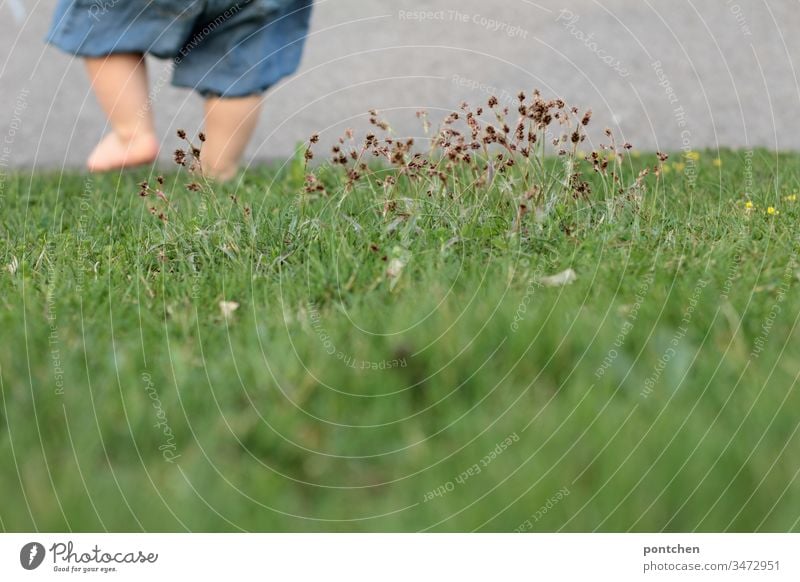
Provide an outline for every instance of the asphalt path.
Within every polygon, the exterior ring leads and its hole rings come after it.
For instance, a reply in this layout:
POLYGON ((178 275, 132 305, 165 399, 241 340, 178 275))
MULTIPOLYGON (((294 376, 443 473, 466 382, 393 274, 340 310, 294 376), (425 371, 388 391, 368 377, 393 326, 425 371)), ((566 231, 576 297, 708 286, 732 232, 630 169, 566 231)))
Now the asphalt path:
MULTIPOLYGON (((800 87, 795 63, 800 57, 800 3, 796 0, 678 0, 667 2, 620 0, 591 1, 449 0, 426 2, 419 0, 318 0, 301 70, 268 93, 265 111, 247 159, 281 159, 291 153, 296 142, 317 131, 329 142, 347 128, 366 128, 365 112, 373 107, 384 111, 398 134, 419 135, 423 132, 414 112, 424 107, 435 120, 464 100, 478 104, 493 94, 510 103, 520 89, 540 88, 546 95, 560 96, 572 104, 593 108, 596 127, 609 126, 641 150, 718 147, 800 149, 798 118, 800 87)), ((106 128, 79 61, 43 44, 55 0, 3 0, 0 7, 0 171, 18 166, 52 168, 80 165, 106 128)), ((152 92, 166 161, 175 145, 174 132, 179 126, 194 131, 200 122, 201 101, 197 94, 169 87, 169 63, 151 61, 152 92)))

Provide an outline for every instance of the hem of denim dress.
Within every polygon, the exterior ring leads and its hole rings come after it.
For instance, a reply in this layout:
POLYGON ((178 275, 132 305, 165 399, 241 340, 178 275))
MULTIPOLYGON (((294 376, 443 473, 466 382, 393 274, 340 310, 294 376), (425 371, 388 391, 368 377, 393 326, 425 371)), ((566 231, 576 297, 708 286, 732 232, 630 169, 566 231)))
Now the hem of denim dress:
POLYGON ((68 43, 58 37, 50 35, 46 35, 43 40, 46 44, 54 47, 69 55, 85 58, 99 58, 109 56, 116 54, 143 54, 150 55, 156 58, 166 60, 176 58, 172 54, 136 48, 127 48, 115 47, 111 49, 92 49, 84 48, 85 42, 76 43, 68 43))
MULTIPOLYGON (((151 51, 145 51, 134 49, 88 50, 81 47, 82 43, 77 45, 65 43, 59 39, 48 35, 43 38, 45 43, 58 49, 70 55, 82 58, 99 58, 119 54, 146 54, 161 59, 174 59, 174 55, 161 55, 151 51)), ((199 87, 190 83, 177 82, 173 79, 170 84, 175 87, 190 89, 205 98, 240 98, 261 95, 268 91, 276 83, 269 83, 251 90, 241 91, 220 91, 210 88, 199 87)))
POLYGON ((180 88, 190 89, 194 91, 204 98, 243 98, 262 95, 274 86, 276 83, 271 83, 258 88, 254 90, 240 91, 231 91, 229 90, 221 92, 215 89, 199 87, 188 83, 177 82, 173 80, 171 83, 172 86, 180 88))

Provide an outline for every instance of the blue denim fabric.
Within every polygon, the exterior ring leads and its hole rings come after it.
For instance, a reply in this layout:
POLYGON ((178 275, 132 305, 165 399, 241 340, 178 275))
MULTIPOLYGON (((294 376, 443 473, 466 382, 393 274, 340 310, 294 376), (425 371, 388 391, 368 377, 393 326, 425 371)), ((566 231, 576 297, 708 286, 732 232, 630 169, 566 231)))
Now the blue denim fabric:
POLYGON ((172 85, 196 89, 200 94, 234 97, 261 93, 284 77, 295 72, 299 64, 309 24, 312 0, 135 0, 59 0, 46 41, 73 55, 95 57, 118 53, 148 53, 160 58, 174 59, 172 85))

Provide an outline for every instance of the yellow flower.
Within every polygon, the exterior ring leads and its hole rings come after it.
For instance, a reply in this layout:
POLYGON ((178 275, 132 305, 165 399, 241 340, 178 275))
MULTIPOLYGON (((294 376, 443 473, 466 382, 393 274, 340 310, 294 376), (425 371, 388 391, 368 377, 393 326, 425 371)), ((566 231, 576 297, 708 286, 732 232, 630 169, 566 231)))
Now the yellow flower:
POLYGON ((695 151, 687 151, 685 155, 686 158, 693 161, 696 161, 700 159, 700 153, 695 151))
POLYGON ((662 172, 665 174, 669 173, 671 170, 670 166, 665 164, 662 168, 662 172))
POLYGON ((784 197, 784 200, 792 202, 795 202, 797 199, 797 194, 792 194, 784 197))
POLYGON ((767 214, 772 215, 778 214, 778 211, 773 207, 771 206, 767 208, 767 214))
POLYGON ((717 157, 712 162, 715 167, 721 167, 722 163, 722 160, 718 157, 717 157))
POLYGON ((641 152, 637 151, 639 150, 634 150, 631 155, 635 159, 639 159, 641 156, 641 152))
POLYGON ((684 171, 686 166, 685 163, 681 162, 677 162, 673 164, 674 171, 679 172, 679 173, 684 171))
POLYGON ((745 208, 749 210, 753 208, 754 206, 752 202, 748 200, 745 204, 745 208))

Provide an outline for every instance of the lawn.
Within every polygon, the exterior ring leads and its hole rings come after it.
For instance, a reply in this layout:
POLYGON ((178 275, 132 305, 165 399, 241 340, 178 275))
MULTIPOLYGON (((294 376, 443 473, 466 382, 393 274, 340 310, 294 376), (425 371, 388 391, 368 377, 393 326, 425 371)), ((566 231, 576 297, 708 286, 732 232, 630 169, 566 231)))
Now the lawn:
MULTIPOLYGON (((343 172, 323 166, 316 172, 326 192, 305 186, 302 155, 284 165, 250 168, 240 184, 187 190, 187 171, 165 171, 163 187, 145 170, 116 175, 21 171, 4 177, 0 210, 0 524, 1 530, 224 531, 800 531, 800 440, 798 242, 800 156, 756 150, 675 154, 647 179, 639 199, 604 195, 593 172, 585 172, 596 189, 584 200, 559 200, 547 215, 521 211, 522 169, 514 167, 481 188, 421 190, 401 177, 390 195, 373 181, 348 189, 343 172), (569 268, 576 274, 569 284, 548 278, 569 268)), ((625 158, 631 172, 658 163, 654 153, 625 158)))

